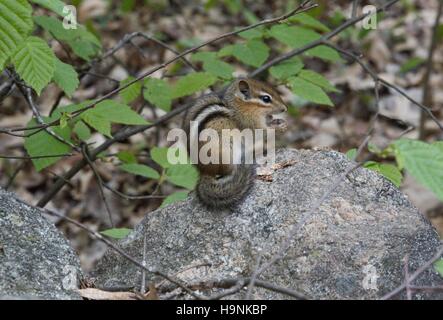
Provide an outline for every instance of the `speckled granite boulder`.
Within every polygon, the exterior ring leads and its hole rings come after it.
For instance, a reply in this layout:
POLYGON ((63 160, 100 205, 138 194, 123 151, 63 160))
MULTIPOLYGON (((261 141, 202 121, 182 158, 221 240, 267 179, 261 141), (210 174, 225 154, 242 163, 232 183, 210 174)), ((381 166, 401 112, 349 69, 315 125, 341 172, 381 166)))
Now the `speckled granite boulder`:
MULTIPOLYGON (((301 232, 293 242, 285 257, 265 272, 260 279, 301 291, 309 297, 317 299, 375 299, 390 291, 403 281, 403 259, 409 253, 409 267, 413 271, 432 256, 439 245, 439 239, 434 229, 400 191, 385 178, 370 170, 359 168, 351 173, 309 219, 301 232)), ((242 276, 250 276, 256 264, 257 251, 261 251, 266 259, 276 251, 290 229, 300 218, 323 194, 335 179, 353 164, 342 154, 330 151, 314 151, 286 149, 277 152, 277 163, 290 162, 288 166, 276 170, 266 179, 258 179, 249 196, 234 212, 207 212, 192 195, 186 200, 148 214, 128 237, 119 242, 120 247, 141 262, 143 249, 143 237, 147 236, 147 264, 169 274, 174 274, 187 283, 242 276), (212 266, 192 267, 209 262, 212 266)), ((141 273, 136 267, 114 252, 108 251, 93 274, 97 279, 97 285, 105 287, 140 286, 141 273)), ((414 284, 442 285, 443 281, 435 271, 431 269, 421 275, 414 284)), ((281 299, 287 297, 257 287, 254 291, 254 298, 271 299, 281 299)), ((417 292, 413 298, 425 298, 430 297, 417 292)), ((244 298, 243 290, 231 298, 244 298)), ((159 278, 147 274, 149 280, 159 281, 159 278)), ((441 298, 436 293, 431 298, 441 298)))
POLYGON ((13 194, 0 189, 0 299, 81 299, 76 290, 80 273, 80 262, 68 242, 52 223, 43 216, 41 211, 26 204, 15 198, 13 194))

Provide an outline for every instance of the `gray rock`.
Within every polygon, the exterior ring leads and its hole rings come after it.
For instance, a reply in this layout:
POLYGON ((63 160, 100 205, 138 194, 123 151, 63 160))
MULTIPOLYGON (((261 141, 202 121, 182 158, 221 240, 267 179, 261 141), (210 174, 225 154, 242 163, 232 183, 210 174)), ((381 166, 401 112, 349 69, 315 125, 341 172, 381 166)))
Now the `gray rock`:
POLYGON ((81 273, 79 260, 68 242, 52 223, 47 220, 39 209, 30 206, 15 198, 13 194, 0 189, 0 298, 5 299, 81 299, 80 295, 76 291, 81 273))
MULTIPOLYGON (((385 178, 370 170, 359 168, 351 173, 309 219, 288 250, 286 256, 265 272, 260 279, 297 290, 314 299, 375 299, 390 291, 403 281, 403 259, 408 253, 410 270, 414 270, 432 257, 439 244, 439 239, 434 229, 400 191, 385 178)), ((277 162, 294 161, 292 165, 277 170, 272 173, 272 182, 257 180, 248 198, 233 212, 210 212, 203 208, 192 195, 186 200, 149 213, 128 237, 118 242, 123 250, 141 262, 142 258, 144 234, 147 236, 147 265, 177 277, 189 284, 209 280, 250 276, 256 264, 257 252, 262 252, 265 260, 278 250, 288 231, 300 218, 323 194, 337 177, 353 164, 343 154, 330 151, 299 151, 290 149, 277 152, 277 162), (209 262, 211 266, 194 267, 209 262)), ((108 250, 93 274, 99 287, 140 286, 141 273, 139 269, 119 255, 108 250)), ((415 280, 414 285, 441 285, 443 281, 432 268, 415 280)), ((254 298, 271 299, 283 299, 288 297, 257 287, 254 291, 254 298)), ((421 299, 431 297, 418 292, 413 298, 421 299)), ((244 290, 231 298, 244 298, 244 290)), ((161 280, 148 274, 148 280, 161 280)), ((443 298, 433 293, 432 298, 443 298)))

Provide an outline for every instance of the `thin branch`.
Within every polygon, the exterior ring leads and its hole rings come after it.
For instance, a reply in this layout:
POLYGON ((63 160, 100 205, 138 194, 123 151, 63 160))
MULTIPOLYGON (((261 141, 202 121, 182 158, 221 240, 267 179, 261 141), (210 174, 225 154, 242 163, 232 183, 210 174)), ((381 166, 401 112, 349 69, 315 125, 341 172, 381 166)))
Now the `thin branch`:
POLYGON ((89 228, 83 224, 63 215, 48 209, 42 209, 46 213, 52 216, 55 216, 73 224, 82 229, 86 231, 92 236, 96 238, 100 241, 104 243, 113 250, 139 268, 146 271, 150 273, 161 277, 181 288, 191 295, 197 299, 201 299, 205 300, 205 298, 194 292, 179 280, 160 271, 155 269, 146 267, 140 262, 134 258, 129 255, 115 244, 104 237, 99 233, 89 228))
MULTIPOLYGON (((419 268, 412 274, 409 277, 409 283, 410 283, 429 268, 434 262, 440 259, 443 254, 443 245, 439 247, 439 248, 434 256, 419 268)), ((393 298, 395 296, 405 289, 407 285, 404 281, 402 284, 390 292, 384 295, 381 299, 381 300, 385 300, 393 298)))
POLYGON ((385 86, 394 90, 399 93, 408 100, 419 107, 424 112, 437 124, 439 128, 443 131, 443 125, 437 118, 433 113, 430 108, 426 106, 414 99, 410 96, 402 89, 395 85, 379 77, 375 71, 374 71, 367 65, 356 55, 333 44, 331 42, 325 41, 324 44, 336 50, 342 54, 352 59, 360 65, 372 78, 385 86))
MULTIPOLYGON (((354 25, 373 13, 369 12, 349 20, 344 23, 335 29, 325 34, 320 38, 300 48, 295 49, 285 54, 279 56, 272 60, 271 60, 249 74, 250 77, 255 77, 260 74, 267 70, 271 67, 277 64, 308 51, 308 50, 321 45, 325 42, 337 35, 346 29, 354 25)), ((376 12, 381 12, 386 10, 400 0, 393 0, 378 8, 377 8, 376 12)))
POLYGON ((94 174, 96 178, 98 187, 99 189, 100 195, 104 204, 110 221, 110 225, 113 227, 115 226, 113 220, 111 211, 104 192, 103 187, 103 180, 102 180, 100 175, 93 162, 89 157, 87 145, 83 143, 82 148, 82 153, 84 158, 87 162, 94 174))

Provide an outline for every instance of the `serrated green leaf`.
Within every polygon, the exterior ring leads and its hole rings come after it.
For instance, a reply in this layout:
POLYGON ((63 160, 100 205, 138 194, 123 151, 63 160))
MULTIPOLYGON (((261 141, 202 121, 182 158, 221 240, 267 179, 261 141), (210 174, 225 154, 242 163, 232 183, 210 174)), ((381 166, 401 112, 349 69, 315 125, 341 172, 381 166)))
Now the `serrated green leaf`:
POLYGON ((129 173, 142 176, 148 178, 152 179, 156 179, 156 180, 160 178, 160 174, 157 171, 150 167, 145 165, 134 163, 126 163, 128 164, 123 164, 119 167, 123 170, 129 173))
POLYGON ((165 80, 153 78, 147 78, 144 83, 144 88, 143 93, 144 99, 148 101, 157 107, 165 111, 171 111, 172 94, 172 90, 168 83, 165 80))
POLYGON ((199 175, 197 169, 193 165, 189 164, 179 164, 171 166, 167 169, 166 173, 166 177, 168 181, 178 186, 186 188, 191 190, 194 189, 197 183, 199 175))
POLYGON ((106 100, 99 103, 93 108, 86 111, 81 114, 81 118, 89 125, 101 133, 111 138, 111 123, 116 123, 130 125, 145 125, 149 123, 146 120, 128 106, 124 104, 111 100, 106 100))
POLYGON ((72 29, 66 30, 63 26, 63 22, 54 17, 43 16, 34 17, 34 21, 40 26, 52 34, 55 38, 68 44, 72 49, 76 55, 85 60, 88 61, 94 56, 100 52, 101 48, 101 43, 97 38, 82 25, 78 25, 76 29, 72 29))
POLYGON ((0 3, 0 70, 3 70, 5 63, 15 51, 18 46, 23 43, 24 40, 32 29, 33 25, 32 18, 32 8, 26 0, 2 0, 0 3))
POLYGON ((99 232, 102 234, 109 237, 116 239, 122 239, 126 237, 132 230, 133 229, 123 228, 111 228, 113 229, 109 229, 99 232))
POLYGON ((401 185, 403 177, 399 169, 395 166, 391 164, 388 164, 378 163, 374 161, 369 161, 364 164, 365 169, 366 168, 375 171, 379 173, 389 180, 397 187, 401 185))
POLYGON ((314 84, 321 87, 322 88, 327 92, 340 92, 340 90, 339 90, 332 85, 327 79, 320 74, 311 70, 306 70, 306 69, 300 71, 297 76, 314 84))
POLYGON ((193 55, 192 59, 195 61, 203 61, 203 69, 208 72, 217 77, 224 79, 232 79, 232 73, 236 70, 232 66, 225 62, 217 59, 216 53, 210 52, 200 52, 193 55))
POLYGON ((291 76, 296 75, 300 72, 304 66, 300 58, 296 57, 287 60, 275 66, 270 68, 270 72, 272 76, 278 79, 285 79, 291 76))
POLYGON ((270 49, 265 43, 259 40, 251 40, 244 44, 235 44, 232 53, 238 60, 246 64, 251 66, 258 67, 262 65, 266 60, 268 58, 270 49))
POLYGON ((91 132, 88 126, 82 121, 77 121, 77 122, 74 127, 74 131, 77 135, 79 139, 83 141, 87 141, 91 136, 91 132))
POLYGON ((443 279, 443 259, 439 259, 441 260, 438 260, 433 264, 435 269, 440 275, 443 279))
POLYGON ((288 79, 288 82, 292 89, 293 93, 300 97, 304 99, 315 103, 333 106, 332 102, 328 96, 323 90, 322 88, 310 82, 298 77, 293 77, 288 79))
POLYGON ((419 182, 430 189, 440 200, 443 200, 443 151, 437 146, 414 140, 403 139, 394 142, 397 160, 401 159, 401 163, 408 172, 419 182))
POLYGON ((39 38, 35 37, 29 37, 18 47, 12 57, 12 61, 17 72, 23 80, 35 90, 39 95, 42 90, 52 79, 54 75, 56 58, 53 52, 45 42, 39 38))
POLYGON ((172 165, 168 160, 167 154, 169 149, 168 147, 155 147, 150 150, 151 159, 161 166, 163 168, 168 168, 172 166, 172 165))
POLYGON ((53 79, 62 90, 66 93, 68 97, 72 97, 72 95, 78 87, 80 82, 79 83, 78 75, 74 68, 70 65, 62 62, 56 58, 55 61, 55 68, 54 75, 53 79))
POLYGON ((312 30, 301 27, 295 26, 289 26, 285 24, 281 24, 272 27, 269 32, 272 37, 285 44, 294 48, 298 48, 303 46, 313 41, 318 40, 321 36, 320 34, 312 30))
POLYGON ((262 28, 255 28, 245 31, 242 32, 238 34, 241 37, 250 40, 255 39, 259 39, 263 38, 264 33, 264 29, 262 28))
POLYGON ((342 60, 338 52, 334 49, 327 46, 321 45, 309 50, 305 53, 306 55, 311 56, 317 57, 322 59, 334 62, 340 61, 342 60))
MULTIPOLYGON (((140 81, 137 81, 137 82, 131 85, 125 89, 121 91, 120 92, 119 94, 122 99, 124 103, 128 104, 132 102, 137 99, 141 92, 142 85, 140 81)), ((120 82, 120 87, 124 86, 130 83, 135 80, 135 78, 130 76, 126 79, 120 82)))
POLYGON ((289 18, 288 21, 293 22, 297 22, 306 26, 309 27, 316 29, 320 31, 329 32, 330 30, 328 27, 315 18, 310 15, 306 13, 299 13, 289 18))
POLYGON ((112 137, 111 132, 111 124, 109 120, 99 113, 93 112, 94 108, 84 112, 81 116, 82 120, 84 121, 90 126, 99 132, 108 137, 112 137))
POLYGON ((130 125, 144 125, 149 124, 143 117, 126 105, 113 100, 106 100, 99 103, 93 108, 85 112, 86 113, 90 112, 102 115, 104 118, 113 123, 116 123, 130 125))
MULTIPOLYGON (((60 141, 45 131, 40 131, 34 134, 32 134, 38 130, 31 130, 26 132, 33 135, 25 138, 24 146, 29 156, 34 157, 65 154, 71 151, 71 147, 68 145, 60 141)), ((63 157, 52 157, 48 158, 31 159, 37 171, 39 171, 55 163, 63 157)), ((67 141, 72 142, 70 136, 71 130, 68 126, 62 129, 59 127, 52 127, 52 130, 59 136, 67 141)), ((32 127, 38 124, 33 118, 27 125, 27 127, 32 127)), ((49 118, 42 118, 47 123, 56 119, 53 117, 49 118)))
POLYGON ((213 52, 196 52, 198 53, 193 54, 191 58, 192 61, 200 61, 205 62, 203 61, 213 60, 217 58, 217 53, 213 52))
POLYGON ((218 51, 217 56, 221 58, 224 57, 233 55, 234 45, 226 45, 228 46, 224 46, 221 50, 218 51))
POLYGON ((160 207, 161 208, 165 207, 170 204, 183 200, 184 200, 188 197, 189 191, 179 191, 181 192, 176 192, 166 197, 163 201, 160 207))
POLYGON ((192 73, 185 76, 179 79, 175 85, 172 90, 172 97, 177 98, 189 95, 201 90, 205 89, 216 82, 216 77, 206 72, 195 72, 197 73, 192 73))
POLYGON ((128 151, 121 151, 117 153, 117 158, 124 163, 133 164, 133 163, 137 163, 137 159, 135 155, 132 152, 128 151))
POLYGON ((39 5, 56 13, 61 16, 65 16, 63 10, 66 5, 65 3, 59 0, 30 0, 33 2, 39 5))
POLYGON ((32 19, 34 19, 35 23, 51 34, 57 39, 61 41, 73 41, 75 38, 75 31, 71 30, 68 30, 63 27, 63 22, 58 19, 54 17, 48 16, 36 16, 32 19))

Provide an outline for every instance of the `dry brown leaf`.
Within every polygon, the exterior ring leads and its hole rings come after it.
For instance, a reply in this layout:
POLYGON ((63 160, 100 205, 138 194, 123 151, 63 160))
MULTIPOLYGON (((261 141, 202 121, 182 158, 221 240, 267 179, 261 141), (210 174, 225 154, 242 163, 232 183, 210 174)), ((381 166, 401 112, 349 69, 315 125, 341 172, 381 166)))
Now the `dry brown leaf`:
POLYGON ((80 289, 78 290, 81 296, 86 299, 95 300, 137 300, 138 296, 134 293, 130 292, 114 292, 104 291, 99 289, 93 288, 88 288, 84 289, 80 289))

